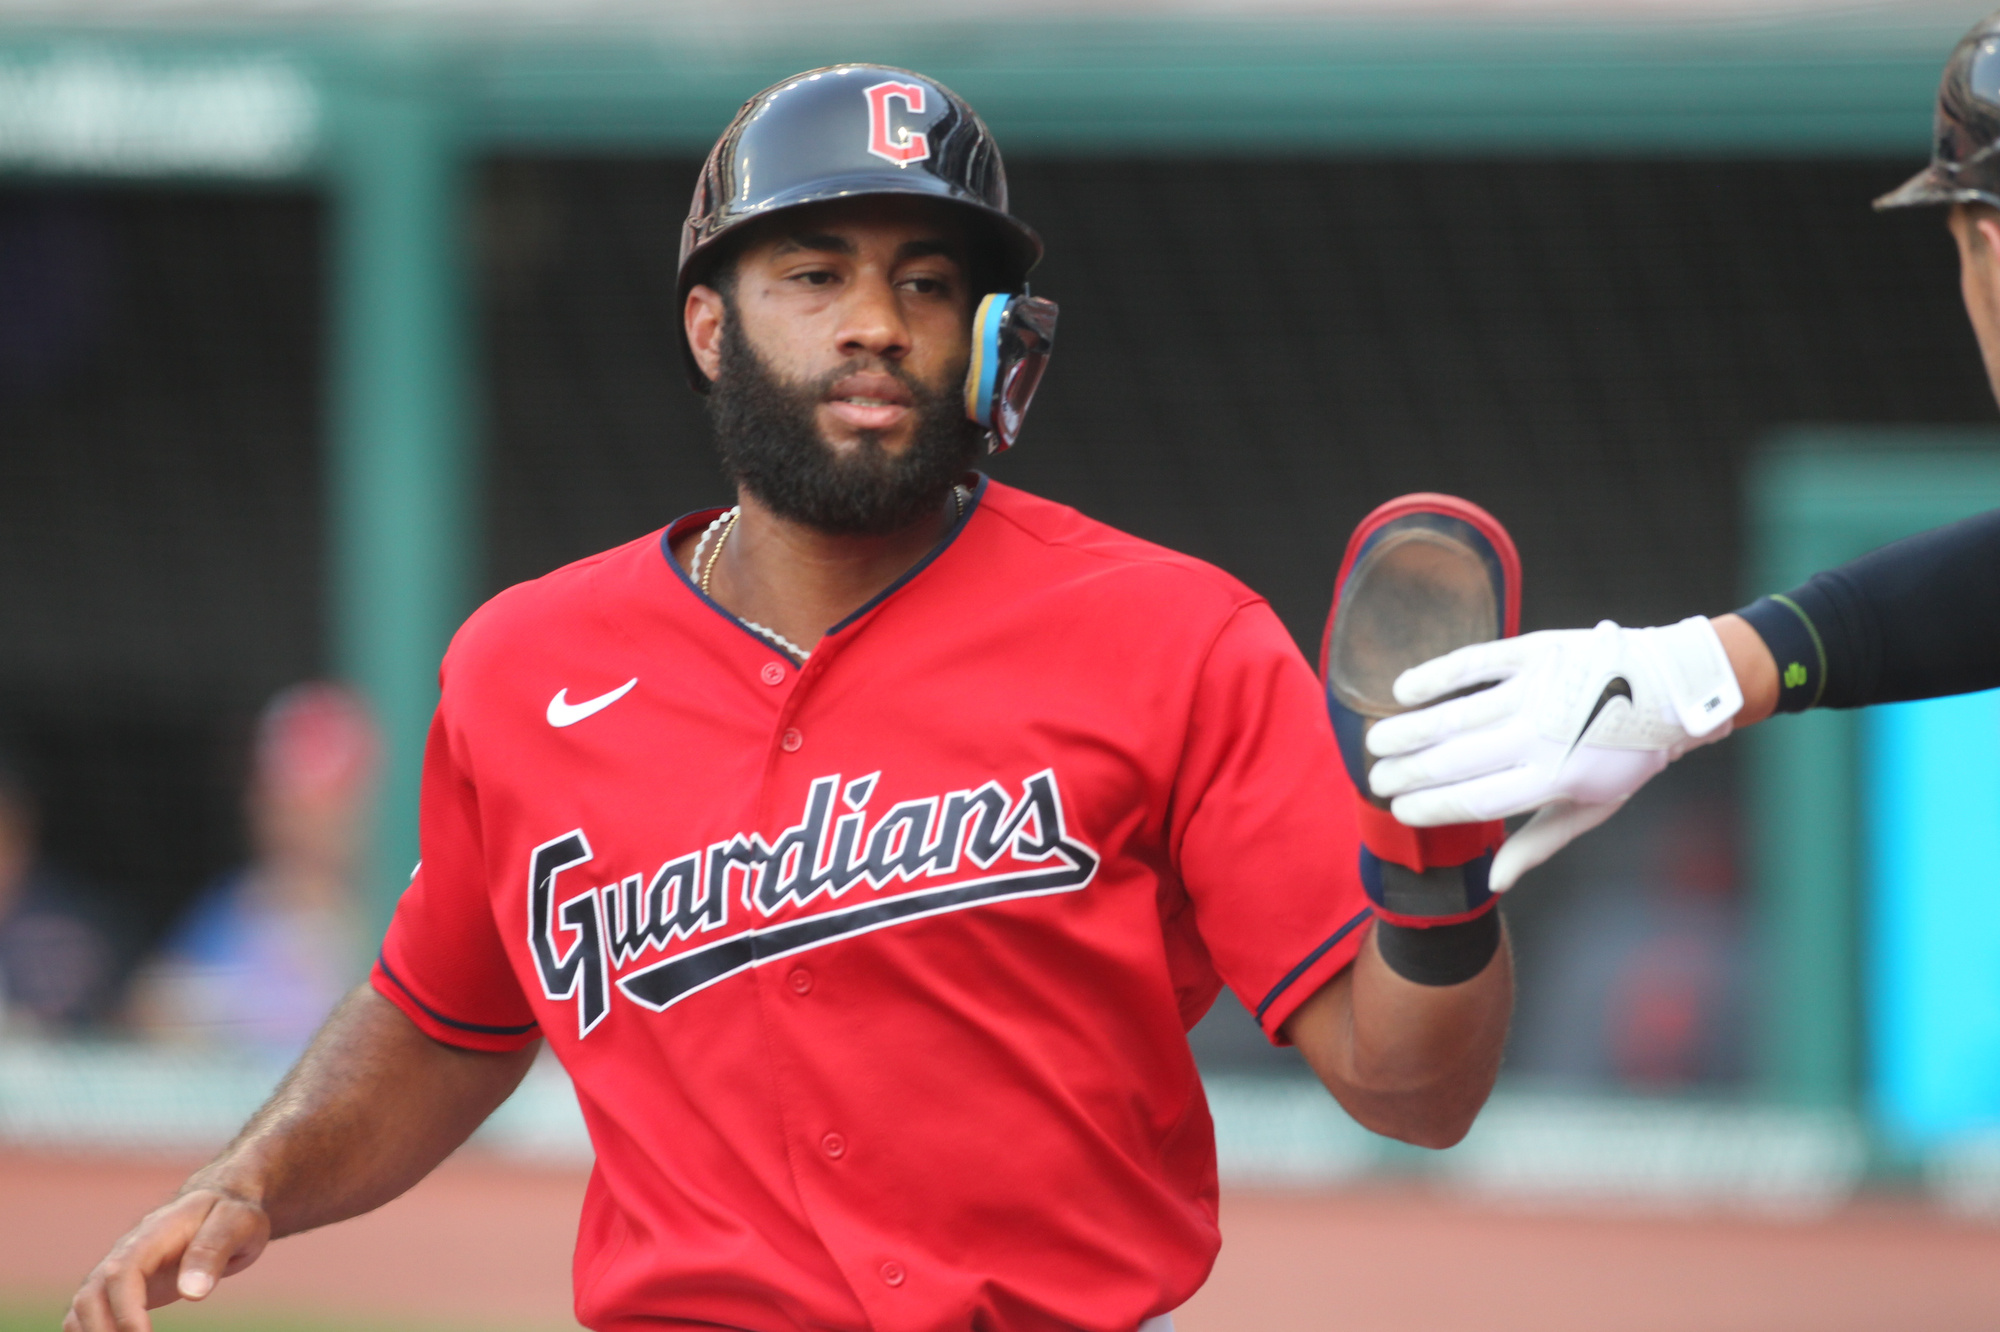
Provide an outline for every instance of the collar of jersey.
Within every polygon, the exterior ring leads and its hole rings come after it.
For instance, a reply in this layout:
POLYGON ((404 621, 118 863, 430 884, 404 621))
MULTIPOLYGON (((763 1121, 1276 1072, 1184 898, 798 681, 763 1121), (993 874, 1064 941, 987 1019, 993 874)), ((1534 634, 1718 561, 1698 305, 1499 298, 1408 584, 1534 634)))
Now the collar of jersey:
MULTIPOLYGON (((826 637, 830 637, 862 619, 917 576, 951 546, 977 512, 989 481, 984 473, 975 473, 977 480, 965 510, 945 532, 929 552, 868 602, 827 630, 826 637)), ((742 633, 767 650, 774 645, 706 594, 671 554, 672 537, 687 524, 711 522, 723 509, 693 511, 668 524, 660 540, 660 548, 666 564, 689 591, 742 633)))

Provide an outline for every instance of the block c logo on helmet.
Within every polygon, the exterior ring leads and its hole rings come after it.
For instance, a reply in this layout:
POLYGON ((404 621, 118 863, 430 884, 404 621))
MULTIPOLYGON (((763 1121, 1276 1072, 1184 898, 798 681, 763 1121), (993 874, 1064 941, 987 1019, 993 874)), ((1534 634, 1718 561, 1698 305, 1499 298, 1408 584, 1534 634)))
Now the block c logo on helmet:
POLYGON ((905 126, 891 127, 889 106, 892 99, 901 101, 911 115, 922 115, 925 110, 926 99, 924 86, 915 83, 888 81, 869 86, 865 91, 869 105, 869 152, 893 163, 904 165, 926 159, 930 152, 928 137, 924 132, 914 132, 905 126))

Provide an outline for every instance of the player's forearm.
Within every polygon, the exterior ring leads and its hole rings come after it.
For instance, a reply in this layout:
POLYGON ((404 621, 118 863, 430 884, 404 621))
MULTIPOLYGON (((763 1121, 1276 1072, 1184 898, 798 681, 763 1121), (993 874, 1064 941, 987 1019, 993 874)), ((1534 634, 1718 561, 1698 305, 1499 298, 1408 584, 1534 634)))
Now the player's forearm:
POLYGON ((1461 984, 1436 986, 1407 981, 1384 962, 1372 933, 1353 965, 1301 1006, 1286 1025, 1286 1033, 1331 1092, 1357 1121, 1374 1131, 1422 1146, 1445 1147, 1461 1140, 1490 1093, 1497 1075, 1513 1002, 1511 956, 1505 938, 1484 970, 1461 984))
POLYGON ((533 1057, 533 1048, 509 1054, 476 1053, 443 1045, 424 1035, 396 1008, 364 985, 344 999, 274 1094, 223 1154, 189 1180, 185 1190, 212 1189, 264 1208, 275 1237, 353 1217, 400 1195, 451 1153, 519 1083, 533 1057))

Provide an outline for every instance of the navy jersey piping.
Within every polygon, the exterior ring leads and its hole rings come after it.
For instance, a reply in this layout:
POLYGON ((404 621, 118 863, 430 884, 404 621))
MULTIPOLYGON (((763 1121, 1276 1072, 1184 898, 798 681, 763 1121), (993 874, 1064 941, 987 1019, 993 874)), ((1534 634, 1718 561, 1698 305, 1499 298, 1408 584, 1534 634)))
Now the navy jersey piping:
POLYGON ((989 479, 982 473, 962 514, 923 558, 869 601, 827 631, 827 637, 837 633, 865 616, 919 574, 933 562, 953 543, 977 510, 988 483, 989 479))
MULTIPOLYGON (((825 632, 828 637, 862 618, 928 567, 955 541, 977 510, 990 479, 983 474, 978 474, 978 482, 963 513, 924 557, 869 601, 825 632)), ((672 520, 662 533, 659 545, 666 564, 692 593, 730 624, 767 650, 774 645, 709 596, 672 555, 671 538, 682 523, 706 511, 696 510, 672 520)))
POLYGON ((1276 984, 1256 1008, 1255 1016, 1260 1023, 1264 1015, 1280 996, 1297 981, 1323 956, 1354 930, 1371 917, 1373 907, 1364 907, 1311 952, 1276 984))
POLYGON ((767 651, 774 650, 775 644, 749 627, 747 623, 724 608, 706 593, 673 556, 671 549, 671 538, 681 523, 704 512, 697 509, 672 521, 662 533, 659 544, 665 563, 686 587, 692 593, 731 626, 738 630, 767 651))
POLYGON ((385 956, 378 954, 377 964, 385 975, 414 1003, 428 1016, 441 1024, 451 1028, 477 1034, 511 1036, 526 1035, 535 1031, 538 1025, 535 1021, 519 1026, 500 1026, 470 1023, 451 1018, 439 1012, 414 993, 387 963, 385 956))

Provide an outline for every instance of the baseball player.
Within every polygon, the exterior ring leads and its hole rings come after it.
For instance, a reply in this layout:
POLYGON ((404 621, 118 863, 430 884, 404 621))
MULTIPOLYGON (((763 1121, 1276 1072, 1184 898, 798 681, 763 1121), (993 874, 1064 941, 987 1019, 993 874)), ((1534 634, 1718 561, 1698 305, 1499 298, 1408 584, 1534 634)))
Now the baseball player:
MULTIPOLYGON (((1490 886, 1503 891, 1574 838, 1610 817, 1640 786, 1680 755, 1775 713, 1931 698, 2000 687, 2000 510, 1904 539, 1729 615, 1691 618, 1664 628, 1626 629, 1606 620, 1592 630, 1550 631, 1462 648, 1402 674, 1392 688, 1399 705, 1423 709, 1379 721, 1367 734, 1372 788, 1408 826, 1449 825, 1539 811, 1495 856, 1490 886), (1436 703, 1481 684, 1492 688, 1436 703)), ((2000 398, 2000 13, 1975 26, 1948 59, 1938 97, 1933 163, 1874 204, 1878 209, 1948 204, 1948 224, 1960 250, 1963 297, 1995 395, 2000 398)))
POLYGON ((1041 241, 1009 212, 1000 154, 973 110, 938 82, 901 69, 849 64, 789 78, 747 102, 708 157, 681 241, 684 350, 739 500, 502 593, 465 623, 446 654, 422 783, 422 856, 372 971, 234 1143, 116 1246, 74 1298, 70 1332, 146 1329, 145 1307, 205 1295, 277 1237, 364 1212, 417 1182, 509 1094, 544 1040, 571 1075, 597 1153, 575 1256, 576 1316, 591 1329, 1158 1331, 1205 1279, 1218 1248, 1214 1136, 1185 1033, 1228 983, 1274 1041, 1294 1043, 1344 1108, 1372 1129, 1430 1147, 1457 1141, 1491 1090, 1511 1004, 1511 963, 1482 879, 1440 909, 1409 900, 1379 924, 1362 879, 1355 804, 1320 687, 1265 602, 1221 572, 979 475, 970 465, 1015 437, 1054 336, 1055 306, 1026 292, 1041 241))

